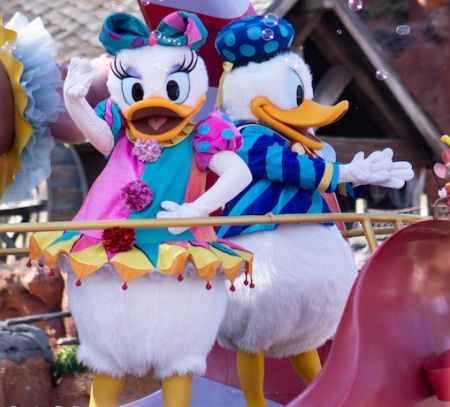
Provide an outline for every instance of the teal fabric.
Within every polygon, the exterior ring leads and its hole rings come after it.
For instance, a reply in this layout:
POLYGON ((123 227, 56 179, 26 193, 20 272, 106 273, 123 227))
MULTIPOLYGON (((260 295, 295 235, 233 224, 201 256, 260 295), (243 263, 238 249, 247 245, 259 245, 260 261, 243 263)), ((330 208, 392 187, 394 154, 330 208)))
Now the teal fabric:
MULTIPOLYGON (((148 44, 150 36, 150 29, 139 19, 129 14, 123 13, 115 13, 106 18, 99 36, 99 40, 109 54, 115 55, 120 51, 124 49, 133 49, 142 47, 148 44)), ((208 34, 206 28, 200 20, 197 15, 183 11, 179 11, 170 14, 161 21, 157 28, 159 34, 155 41, 160 45, 167 46, 188 46, 196 52, 205 42, 208 34), (177 27, 170 25, 171 20, 181 19, 185 26, 181 32, 177 27)))
POLYGON ((108 53, 115 56, 120 50, 127 49, 132 49, 142 47, 148 43, 150 32, 149 28, 139 19, 129 14, 123 13, 116 13, 107 17, 104 22, 99 38, 100 41, 108 53))
MULTIPOLYGON (((190 176, 193 154, 192 134, 178 144, 172 147, 163 149, 161 156, 157 161, 150 163, 146 163, 142 179, 152 190, 154 194, 153 200, 147 208, 139 212, 132 212, 130 219, 149 219, 156 218, 157 212, 161 211, 161 202, 167 200, 182 204, 184 200, 190 176), (152 185, 158 186, 153 190, 152 185)), ((190 230, 178 235, 173 235, 166 229, 135 229, 136 241, 146 244, 173 241, 186 241, 195 240, 195 238, 190 230)))
POLYGON ((293 28, 290 23, 283 19, 279 19, 272 15, 259 15, 257 16, 248 16, 228 24, 220 31, 215 41, 215 47, 218 52, 225 60, 235 63, 241 61, 246 61, 257 60, 263 57, 267 57, 281 51, 289 49, 292 43, 295 33, 293 28))
POLYGON ((76 236, 80 236, 81 235, 79 231, 65 231, 61 236, 52 243, 52 246, 58 243, 69 240, 76 236))
POLYGON ((189 46, 192 50, 197 51, 206 41, 208 33, 205 27, 197 15, 184 11, 179 11, 171 14, 162 20, 157 27, 157 31, 159 31, 160 35, 156 42, 160 45, 173 46, 189 46), (182 19, 185 25, 183 32, 170 24, 170 19, 176 19, 175 14, 181 19, 182 19), (198 39, 190 44, 189 45, 190 33, 192 31, 198 31, 199 35, 198 39))

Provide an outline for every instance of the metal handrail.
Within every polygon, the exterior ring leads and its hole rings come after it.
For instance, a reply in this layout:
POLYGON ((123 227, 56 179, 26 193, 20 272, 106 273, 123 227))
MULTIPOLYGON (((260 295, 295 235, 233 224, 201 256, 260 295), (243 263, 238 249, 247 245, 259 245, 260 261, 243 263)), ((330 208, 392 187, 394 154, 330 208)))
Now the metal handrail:
POLYGON ((66 318, 71 316, 71 313, 67 311, 60 311, 56 312, 43 314, 39 314, 27 316, 11 318, 1 321, 0 325, 7 326, 12 326, 22 324, 26 324, 38 322, 43 321, 47 321, 55 319, 66 318))
MULTIPOLYGON (((127 220, 78 221, 64 222, 7 224, 0 225, 0 233, 17 232, 57 231, 74 230, 88 230, 105 229, 115 227, 138 228, 154 228, 184 226, 215 226, 277 223, 281 224, 300 223, 347 222, 360 223, 362 228, 342 231, 343 237, 365 236, 370 250, 374 252, 377 247, 376 235, 389 235, 401 229, 405 224, 418 222, 429 218, 416 215, 368 213, 361 214, 351 213, 334 213, 332 214, 300 214, 278 215, 269 214, 261 216, 237 216, 175 219, 127 220), (373 227, 372 222, 392 223, 393 227, 373 227)), ((31 323, 40 321, 67 317, 71 316, 70 312, 59 312, 7 319, 1 323, 9 326, 24 323, 31 323)), ((13 255, 24 255, 28 253, 28 248, 9 248, 0 250, 0 256, 13 255)))
MULTIPOLYGON (((377 246, 376 235, 381 234, 391 233, 400 229, 406 224, 419 222, 431 218, 415 215, 367 213, 330 213, 328 214, 293 214, 277 215, 269 214, 258 216, 233 216, 223 217, 219 216, 198 218, 128 220, 67 221, 63 222, 0 224, 0 233, 19 232, 27 232, 81 230, 98 230, 116 227, 139 229, 150 228, 161 228, 185 226, 216 226, 262 224, 316 223, 337 222, 359 222, 363 229, 357 233, 353 231, 344 231, 343 235, 351 236, 364 235, 372 252, 376 250, 377 246), (392 223, 394 228, 373 228, 372 222, 392 223)), ((11 249, 0 249, 0 256, 26 254, 26 249, 9 248, 11 249)))

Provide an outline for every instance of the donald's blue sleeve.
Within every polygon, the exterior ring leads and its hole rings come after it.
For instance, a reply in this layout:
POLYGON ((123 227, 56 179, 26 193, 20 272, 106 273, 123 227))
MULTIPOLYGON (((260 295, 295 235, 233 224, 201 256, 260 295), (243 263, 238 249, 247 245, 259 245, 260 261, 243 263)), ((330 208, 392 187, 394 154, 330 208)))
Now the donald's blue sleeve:
POLYGON ((303 189, 312 190, 318 190, 328 192, 334 192, 337 187, 337 183, 339 176, 339 164, 327 162, 320 158, 311 158, 305 154, 301 155, 291 150, 285 140, 276 133, 263 126, 255 125, 251 125, 242 129, 242 133, 244 141, 243 146, 238 153, 248 165, 253 175, 260 178, 264 178, 285 184, 295 185, 303 189))

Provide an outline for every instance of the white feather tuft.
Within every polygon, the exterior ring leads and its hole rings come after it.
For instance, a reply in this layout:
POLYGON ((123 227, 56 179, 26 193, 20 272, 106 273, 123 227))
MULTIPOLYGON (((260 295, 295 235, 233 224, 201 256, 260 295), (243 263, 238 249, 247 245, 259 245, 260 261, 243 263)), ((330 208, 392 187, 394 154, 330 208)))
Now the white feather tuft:
POLYGON ((224 99, 224 109, 234 121, 247 121, 258 122, 258 120, 253 114, 250 107, 252 100, 258 96, 263 96, 270 100, 272 104, 281 109, 287 109, 291 108, 289 96, 282 90, 286 89, 286 82, 288 78, 288 70, 292 69, 299 75, 304 87, 304 100, 313 99, 312 78, 309 68, 301 57, 296 54, 289 52, 277 56, 267 61, 260 63, 250 63, 246 66, 233 69, 225 78, 224 83, 223 95, 224 99))

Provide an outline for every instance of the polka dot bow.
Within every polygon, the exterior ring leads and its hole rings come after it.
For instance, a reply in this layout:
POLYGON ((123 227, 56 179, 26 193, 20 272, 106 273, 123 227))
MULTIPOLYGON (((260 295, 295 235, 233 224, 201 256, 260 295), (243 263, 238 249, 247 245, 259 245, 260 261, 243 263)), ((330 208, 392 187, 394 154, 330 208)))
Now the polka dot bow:
POLYGON ((219 33, 216 39, 215 44, 216 49, 221 56, 228 62, 236 63, 267 58, 280 51, 288 49, 291 45, 295 34, 293 27, 286 20, 278 19, 273 13, 268 15, 250 16, 235 21, 225 26, 219 33))
POLYGON ((156 30, 152 32, 141 20, 127 13, 118 13, 108 16, 105 20, 99 38, 105 49, 110 55, 116 55, 120 50, 138 48, 148 45, 181 46, 187 46, 196 51, 203 45, 207 37, 207 30, 196 14, 181 11, 177 11, 166 16, 159 24, 156 30))

